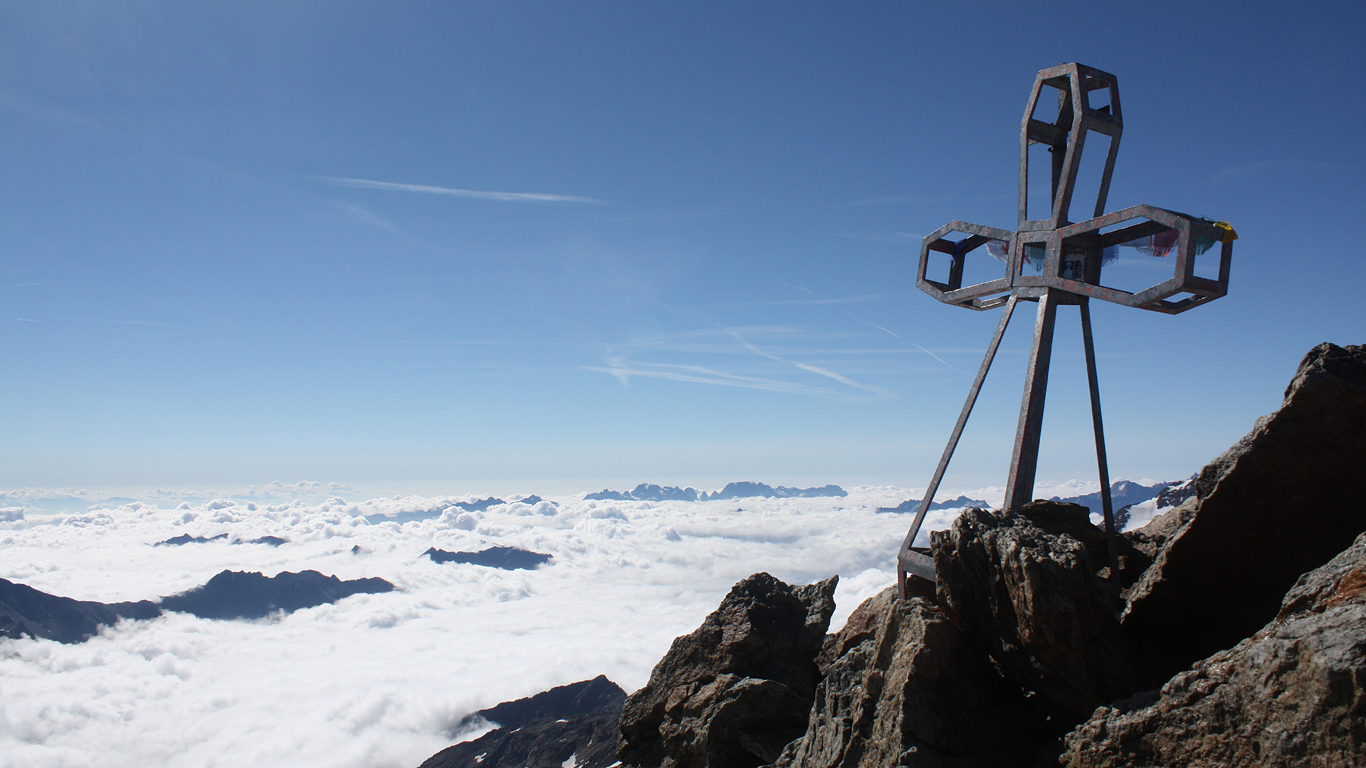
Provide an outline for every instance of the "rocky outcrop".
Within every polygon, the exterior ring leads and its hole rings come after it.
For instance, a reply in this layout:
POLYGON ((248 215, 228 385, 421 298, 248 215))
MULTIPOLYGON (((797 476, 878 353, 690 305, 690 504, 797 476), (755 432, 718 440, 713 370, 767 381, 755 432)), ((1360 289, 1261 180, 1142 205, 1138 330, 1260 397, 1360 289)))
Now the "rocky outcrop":
MULTIPOLYGON (((1077 504, 1036 501, 1014 512, 966 510, 947 531, 933 533, 932 544, 938 577, 938 604, 977 643, 991 654, 1014 684, 1043 696, 1063 721, 1079 722, 1098 706, 1136 691, 1133 654, 1117 622, 1118 590, 1108 578, 1108 552, 1105 534, 1089 522, 1089 510, 1077 504)), ((1132 580, 1149 561, 1120 538, 1121 567, 1132 580)))
POLYGON ((739 582, 695 632, 676 639, 665 657, 656 665, 646 686, 629 697, 622 713, 618 757, 625 765, 646 768, 751 768, 776 760, 785 746, 803 733, 818 679, 816 663, 834 607, 835 578, 806 586, 792 587, 763 572, 739 582))
POLYGON ((437 563, 450 562, 464 564, 471 564, 508 570, 535 570, 552 559, 552 555, 533 552, 514 547, 490 547, 478 552, 451 552, 434 548, 430 548, 422 554, 437 563))
POLYGON ((1203 470, 1192 484, 1195 495, 1169 514, 1176 530, 1167 537, 1154 563, 1133 590, 1122 622, 1127 635, 1154 654, 1144 676, 1155 686, 1197 660, 1232 646, 1254 633, 1276 615, 1283 596, 1302 573, 1319 566, 1350 545, 1366 525, 1366 405, 1366 347, 1321 344, 1303 359, 1278 411, 1258 421, 1252 432, 1203 470))
POLYGON ((0 579, 0 637, 15 638, 28 637, 53 640, 64 643, 80 643, 97 634, 101 627, 114 625, 122 619, 150 619, 160 615, 161 609, 153 602, 145 601, 108 604, 94 601, 80 601, 67 597, 51 595, 28 586, 0 579))
POLYGON ((569 765, 579 768, 603 768, 615 761, 619 716, 626 696, 622 689, 602 675, 594 679, 558 687, 531 697, 504 703, 472 714, 461 722, 466 727, 482 722, 495 723, 498 727, 476 739, 451 746, 423 762, 421 768, 560 768, 569 765))
POLYGON ((1366 766, 1366 593, 1366 538, 1364 534, 1347 550, 1322 567, 1304 576, 1286 596, 1276 618, 1252 637, 1195 665, 1160 688, 1097 710, 1091 718, 1068 737, 1062 763, 1070 768, 1191 765, 1366 766))
POLYGON ((774 768, 880 768, 884 766, 1021 766, 1031 764, 1041 747, 1047 750, 1050 730, 1044 717, 1017 688, 1005 681, 986 655, 930 601, 919 597, 900 602, 891 587, 857 608, 844 628, 826 646, 832 657, 819 684, 805 734, 788 746, 774 768))

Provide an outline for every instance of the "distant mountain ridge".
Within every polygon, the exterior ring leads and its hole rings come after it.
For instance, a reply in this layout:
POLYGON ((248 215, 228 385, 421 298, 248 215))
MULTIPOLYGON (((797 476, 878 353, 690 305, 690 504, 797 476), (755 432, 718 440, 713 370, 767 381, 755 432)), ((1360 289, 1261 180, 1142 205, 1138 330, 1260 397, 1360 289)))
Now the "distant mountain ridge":
POLYGON ((514 547, 490 547, 478 552, 452 552, 439 549, 433 547, 422 553, 433 561, 439 563, 451 562, 465 564, 471 564, 508 570, 533 570, 553 559, 551 555, 533 552, 514 547))
MULTIPOLYGON (((989 503, 983 500, 971 499, 961 494, 958 498, 937 502, 931 502, 930 510, 961 508, 990 508, 989 503)), ((909 499, 894 507, 877 507, 877 513, 913 513, 918 511, 921 500, 909 499)))
POLYGON ((94 601, 84 601, 48 594, 28 586, 0 579, 0 637, 19 638, 27 636, 67 643, 81 643, 97 633, 100 627, 113 625, 122 619, 155 619, 165 611, 186 612, 205 619, 249 619, 262 618, 277 610, 287 613, 336 601, 357 593, 381 593, 393 591, 395 585, 381 578, 364 578, 346 581, 311 570, 296 573, 282 572, 273 577, 265 577, 261 572, 239 572, 224 570, 199 587, 161 599, 160 604, 149 600, 108 604, 94 601))
POLYGON ((623 492, 606 489, 600 492, 585 494, 584 500, 687 501, 702 501, 760 497, 767 498, 786 498, 847 497, 847 492, 836 484, 802 489, 783 486, 773 487, 763 483, 749 481, 729 482, 721 491, 700 492, 691 487, 683 488, 642 483, 632 490, 623 492))
MULTIPOLYGON (((157 542, 152 546, 178 546, 188 544, 199 544, 228 539, 229 535, 225 533, 207 537, 197 537, 186 533, 157 542)), ((236 539, 230 543, 237 545, 244 544, 265 544, 271 546, 279 546, 289 542, 281 537, 267 535, 250 540, 236 539)))
MULTIPOLYGON (((1110 493, 1112 501, 1112 511, 1116 513, 1124 507, 1140 503, 1158 497, 1161 492, 1179 483, 1161 482, 1148 486, 1125 480, 1118 480, 1111 485, 1110 493)), ((1098 491, 1093 493, 1064 498, 1054 496, 1049 501, 1072 503, 1087 507, 1094 514, 1103 514, 1102 494, 1098 491)))

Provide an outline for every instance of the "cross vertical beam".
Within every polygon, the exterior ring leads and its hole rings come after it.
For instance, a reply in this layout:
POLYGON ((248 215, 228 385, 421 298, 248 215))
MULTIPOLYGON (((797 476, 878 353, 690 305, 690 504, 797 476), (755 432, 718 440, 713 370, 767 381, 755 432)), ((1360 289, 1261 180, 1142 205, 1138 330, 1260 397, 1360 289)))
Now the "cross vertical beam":
POLYGON ((1054 328, 1059 295, 1052 289, 1044 289, 1040 297, 1032 348, 1028 368, 1003 510, 1013 510, 1032 500, 1033 489, 1037 465, 1054 328))

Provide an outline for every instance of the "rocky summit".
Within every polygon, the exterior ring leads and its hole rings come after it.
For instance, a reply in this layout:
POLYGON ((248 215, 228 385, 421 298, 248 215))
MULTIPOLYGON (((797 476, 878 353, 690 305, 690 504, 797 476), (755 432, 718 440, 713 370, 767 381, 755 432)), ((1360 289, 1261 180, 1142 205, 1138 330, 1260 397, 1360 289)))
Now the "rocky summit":
POLYGON ((754 766, 775 761, 786 745, 803 734, 818 680, 817 660, 834 607, 835 578, 803 587, 792 587, 763 572, 739 582, 696 631, 675 640, 665 657, 656 665, 646 686, 629 697, 621 715, 621 739, 618 756, 624 764, 653 768, 734 765, 754 766))
POLYGON ((622 710, 617 761, 641 768, 936 768, 1182 766, 1284 766, 1330 768, 1366 765, 1366 433, 1366 348, 1323 344, 1304 357, 1277 412, 1259 420, 1250 434, 1179 489, 1185 500, 1144 527, 1118 536, 1118 573, 1113 572, 1104 533, 1090 522, 1087 507, 1062 501, 1036 501, 1011 511, 970 509, 930 540, 939 582, 912 581, 907 600, 888 589, 857 607, 842 630, 827 636, 835 580, 794 587, 761 572, 739 583, 695 632, 679 638, 622 710))

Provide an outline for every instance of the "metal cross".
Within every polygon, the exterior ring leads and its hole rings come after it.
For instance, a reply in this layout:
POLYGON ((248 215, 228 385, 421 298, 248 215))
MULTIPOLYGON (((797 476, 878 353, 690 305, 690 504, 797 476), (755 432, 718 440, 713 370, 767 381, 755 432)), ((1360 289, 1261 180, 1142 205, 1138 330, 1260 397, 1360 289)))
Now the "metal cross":
POLYGON ((1105 215, 1104 209, 1122 130, 1118 85, 1114 75, 1072 62, 1038 72, 1020 128, 1018 231, 1013 232, 959 221, 952 222, 923 238, 917 277, 917 287, 943 302, 978 310, 1006 307, 944 452, 898 555, 898 585, 904 598, 908 576, 935 581, 934 563, 926 548, 913 546, 1014 310, 1020 301, 1037 301, 1038 311, 1003 510, 1016 509, 1032 499, 1057 306, 1071 304, 1079 307, 1087 367, 1104 518, 1112 577, 1118 579, 1115 533, 1089 309, 1090 298, 1174 315, 1226 294, 1235 232, 1227 225, 1143 204, 1105 215), (1113 259, 1117 246, 1127 246, 1156 257, 1175 253, 1175 275, 1170 279, 1135 293, 1104 285, 1101 268, 1113 259), (1108 137, 1109 145, 1091 219, 1072 224, 1069 217, 1085 141, 1093 132, 1108 137), (1029 148, 1041 144, 1051 153, 1051 209, 1046 218, 1030 218, 1029 148), (992 255, 1005 262, 1005 276, 975 285, 963 286, 965 259, 972 253, 992 255), (1195 275, 1196 256, 1219 244, 1218 278, 1195 275), (947 279, 939 282, 927 276, 932 253, 939 262, 948 257, 947 279), (1046 88, 1056 93, 1056 116, 1051 107, 1046 88))

